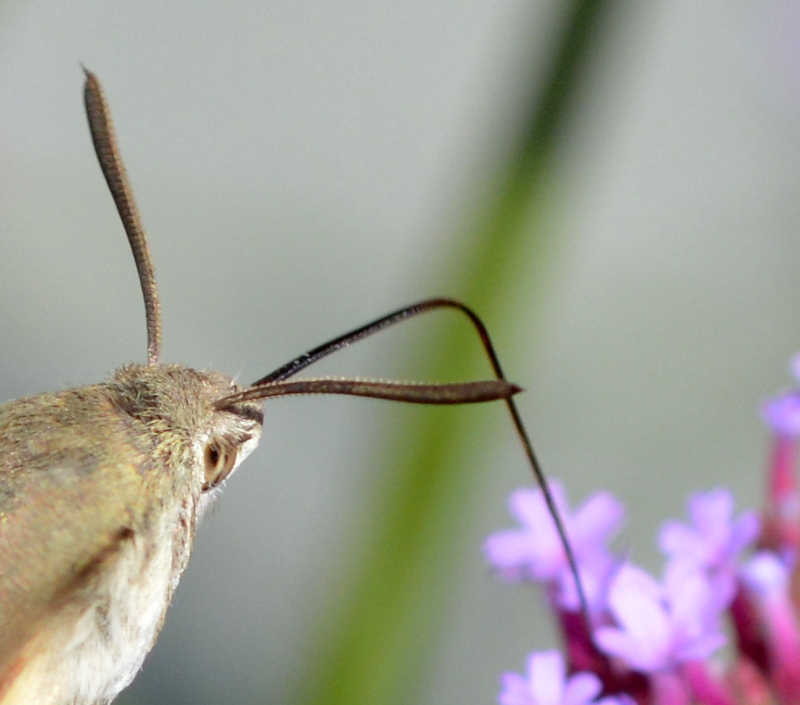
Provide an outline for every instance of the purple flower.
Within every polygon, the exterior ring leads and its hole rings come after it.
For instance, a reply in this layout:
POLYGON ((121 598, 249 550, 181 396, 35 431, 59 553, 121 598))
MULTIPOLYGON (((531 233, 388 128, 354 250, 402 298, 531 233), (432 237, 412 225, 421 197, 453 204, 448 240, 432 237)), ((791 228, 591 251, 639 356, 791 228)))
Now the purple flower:
POLYGON ((743 570, 743 577, 745 585, 759 601, 762 609, 772 610, 777 609, 785 609, 787 617, 793 621, 793 612, 790 602, 790 571, 784 562, 774 553, 767 551, 759 551, 748 561, 743 570))
MULTIPOLYGON (((733 495, 724 487, 691 496, 688 505, 688 521, 666 521, 659 534, 659 544, 668 559, 661 583, 639 568, 615 559, 606 546, 624 517, 621 505, 607 493, 594 494, 576 512, 570 512, 562 485, 553 482, 552 491, 577 563, 583 590, 587 597, 588 615, 577 610, 576 588, 556 529, 540 491, 519 490, 510 497, 510 508, 520 527, 495 534, 485 544, 486 555, 495 569, 507 579, 542 581, 556 614, 567 657, 551 652, 529 655, 526 675, 504 673, 499 705, 586 705, 597 702, 631 705, 762 705, 766 703, 800 705, 800 493, 796 471, 800 460, 800 387, 773 399, 764 408, 764 415, 776 436, 767 474, 767 502, 760 518, 753 511, 735 515, 733 495), (725 660, 716 653, 726 642, 722 617, 727 619, 732 644, 725 660), (743 563, 742 553, 758 551, 743 563), (595 700, 603 692, 614 696, 595 700)), ((800 355, 793 362, 793 373, 800 383, 800 355)))
MULTIPOLYGON (((769 427, 779 435, 794 438, 800 437, 800 390, 794 389, 772 399, 762 406, 762 417, 769 427)), ((800 354, 792 360, 791 367, 792 373, 796 380, 800 381, 800 354)))
POLYGON ((759 529, 759 522, 755 512, 744 512, 735 520, 733 516, 734 499, 730 491, 722 487, 708 492, 691 495, 688 506, 691 525, 673 520, 664 523, 659 535, 659 544, 663 552, 673 560, 686 561, 691 565, 711 571, 716 576, 724 575, 732 578, 736 570, 736 563, 739 553, 756 539, 759 529))
POLYGON ((502 690, 498 697, 499 705, 587 705, 591 703, 598 703, 602 705, 617 705, 622 702, 619 698, 607 697, 596 700, 602 689, 601 681, 594 673, 582 672, 566 677, 566 670, 563 657, 557 650, 542 652, 535 652, 529 655, 527 662, 527 677, 514 673, 505 673, 502 677, 502 690))
POLYGON ((784 562, 771 552, 761 551, 752 557, 743 571, 745 584, 750 591, 759 615, 766 646, 769 656, 769 665, 775 689, 785 702, 797 702, 797 696, 800 691, 800 672, 797 667, 800 662, 800 631, 791 598, 790 589, 791 574, 784 562))
MULTIPOLYGON (((521 528, 497 532, 487 539, 484 548, 489 563, 507 580, 529 580, 562 584, 561 599, 571 604, 576 602, 566 555, 541 490, 524 488, 514 491, 509 499, 510 512, 521 523, 521 528)), ((617 531, 624 515, 624 508, 611 494, 603 492, 593 495, 574 513, 570 511, 563 487, 558 481, 551 481, 549 485, 583 576, 584 587, 591 603, 593 592, 595 596, 615 561, 605 545, 617 531)))
POLYGON ((762 416, 765 422, 772 430, 781 435, 794 438, 800 437, 800 392, 793 390, 772 399, 762 406, 762 416))
POLYGON ((618 627, 601 627, 595 631, 595 640, 601 650, 624 661, 634 670, 645 673, 652 673, 672 668, 681 662, 707 658, 725 643, 719 617, 728 604, 729 596, 720 596, 702 571, 689 568, 686 564, 673 562, 668 566, 663 586, 644 571, 631 565, 622 566, 612 580, 609 587, 608 605, 618 627))
POLYGON ((789 590, 790 572, 784 562, 779 559, 776 555, 768 551, 759 551, 747 563, 743 572, 746 585, 757 594, 769 602, 782 601, 788 594, 789 590))

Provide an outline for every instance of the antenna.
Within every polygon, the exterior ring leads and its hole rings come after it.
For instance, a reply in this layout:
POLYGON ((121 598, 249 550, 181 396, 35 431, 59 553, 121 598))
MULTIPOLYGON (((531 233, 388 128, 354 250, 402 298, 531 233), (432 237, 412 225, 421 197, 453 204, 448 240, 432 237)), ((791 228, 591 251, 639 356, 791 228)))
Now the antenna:
POLYGON ((84 67, 86 77, 84 99, 89 127, 97 158, 119 214, 134 256, 145 305, 147 332, 148 365, 159 364, 161 344, 161 327, 160 304, 155 280, 153 264, 146 237, 128 178, 117 144, 110 113, 100 82, 95 75, 84 67))
MULTIPOLYGON (((503 399, 505 403, 536 481, 541 489, 565 552, 570 571, 575 581, 582 616, 587 632, 591 633, 590 616, 576 558, 568 539, 564 524, 540 466, 513 397, 521 389, 506 379, 487 330, 479 316, 467 306, 453 299, 434 298, 404 307, 327 342, 301 355, 237 393, 223 397, 213 404, 216 410, 224 410, 242 401, 301 394, 342 394, 426 404, 453 404, 476 403, 503 399), (423 313, 447 308, 454 309, 466 315, 479 337, 495 376, 493 380, 447 384, 426 384, 354 379, 311 379, 287 380, 310 365, 339 350, 389 327, 423 313)), ((161 341, 160 307, 151 256, 136 204, 117 145, 109 110, 102 88, 96 76, 85 68, 86 80, 84 97, 89 127, 98 160, 120 216, 135 259, 145 305, 148 340, 148 365, 159 364, 161 341)))
POLYGON ((562 544, 571 574, 575 581, 581 615, 588 634, 591 634, 590 614, 575 555, 568 538, 564 524, 536 455, 513 397, 521 389, 506 379, 487 329, 478 315, 466 305, 456 300, 447 298, 433 298, 399 309, 312 349, 258 380, 245 390, 222 398, 215 403, 215 408, 221 410, 241 401, 271 397, 304 394, 344 394, 424 404, 450 404, 475 403, 503 399, 537 484, 540 488, 562 544), (344 379, 302 379, 291 382, 285 381, 312 364, 335 352, 385 329, 423 313, 447 308, 454 309, 466 315, 478 335, 495 376, 494 380, 448 384, 413 384, 383 381, 344 379))

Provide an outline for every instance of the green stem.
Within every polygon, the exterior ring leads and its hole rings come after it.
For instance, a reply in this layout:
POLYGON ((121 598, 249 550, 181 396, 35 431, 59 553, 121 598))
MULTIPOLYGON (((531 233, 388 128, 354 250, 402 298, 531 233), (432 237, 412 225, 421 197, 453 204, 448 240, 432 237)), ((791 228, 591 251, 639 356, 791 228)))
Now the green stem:
MULTIPOLYGON (((445 410, 415 409, 406 428, 391 432, 404 446, 388 448, 382 457, 391 459, 384 470, 392 493, 373 502, 368 542, 353 542, 366 548, 350 583, 345 605, 337 601, 334 627, 320 637, 322 646, 303 674, 302 702, 309 705, 394 705, 418 701, 437 646, 437 637, 446 614, 447 600, 457 576, 455 560, 469 513, 473 507, 478 474, 490 471, 465 464, 465 456, 474 462, 477 453, 465 452, 481 425, 475 414, 488 412, 484 409, 445 410)), ((554 163, 588 65, 587 58, 613 6, 612 0, 579 0, 572 3, 546 82, 530 103, 525 128, 502 175, 481 227, 474 228, 463 240, 461 279, 448 290, 480 313, 494 334, 509 324, 502 313, 527 281, 541 273, 548 245, 545 229, 547 176, 554 163)), ((471 379, 487 367, 478 367, 479 347, 467 325, 438 326, 423 347, 429 357, 426 379, 471 379)))

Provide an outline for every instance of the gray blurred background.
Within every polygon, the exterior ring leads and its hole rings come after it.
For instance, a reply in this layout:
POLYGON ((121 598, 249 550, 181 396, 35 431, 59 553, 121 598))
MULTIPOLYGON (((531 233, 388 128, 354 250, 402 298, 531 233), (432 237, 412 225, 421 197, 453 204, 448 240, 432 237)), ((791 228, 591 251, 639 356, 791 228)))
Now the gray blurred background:
MULTIPOLYGON (((144 317, 131 257, 90 146, 81 99, 81 61, 103 80, 153 251, 164 309, 164 359, 224 371, 250 382, 309 347, 412 300, 444 293, 460 232, 506 156, 520 105, 534 92, 562 17, 560 2, 349 2, 312 0, 210 3, 18 1, 0 5, 0 395, 3 399, 98 381, 122 362, 145 359, 144 317)), ((623 543, 646 566, 659 570, 653 536, 662 519, 681 515, 689 491, 728 484, 742 506, 758 506, 768 442, 756 405, 789 382, 787 362, 800 347, 800 16, 790 1, 619 2, 596 51, 552 181, 551 249, 546 276, 508 308, 514 323, 508 374, 529 390, 520 403, 546 469, 567 482, 574 500, 608 487, 630 507, 623 543)), ((205 523, 158 645, 121 703, 285 703, 308 667, 307 654, 337 575, 346 567, 367 487, 381 471, 384 442, 415 409, 359 400, 306 398, 269 402, 262 446, 230 482, 218 509, 205 523)), ((443 639, 422 703, 493 703, 501 670, 521 670, 526 652, 553 644, 547 616, 532 591, 498 584, 484 567, 479 544, 488 532, 510 525, 503 502, 509 490, 530 481, 500 412, 488 410, 475 423, 500 436, 465 538, 443 639)), ((425 356, 417 334, 433 322, 414 324, 351 350, 314 372, 393 377, 425 356)))

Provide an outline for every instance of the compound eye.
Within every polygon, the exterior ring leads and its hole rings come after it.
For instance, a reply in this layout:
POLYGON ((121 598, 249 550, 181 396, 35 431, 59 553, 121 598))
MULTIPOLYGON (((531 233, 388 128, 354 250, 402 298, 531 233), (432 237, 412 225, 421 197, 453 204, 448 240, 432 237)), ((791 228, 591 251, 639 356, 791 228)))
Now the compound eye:
POLYGON ((237 455, 237 451, 229 446, 217 440, 210 440, 206 445, 204 451, 205 477, 205 482, 203 486, 203 492, 216 486, 226 479, 234 467, 237 455))

